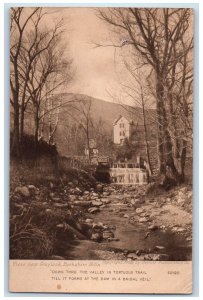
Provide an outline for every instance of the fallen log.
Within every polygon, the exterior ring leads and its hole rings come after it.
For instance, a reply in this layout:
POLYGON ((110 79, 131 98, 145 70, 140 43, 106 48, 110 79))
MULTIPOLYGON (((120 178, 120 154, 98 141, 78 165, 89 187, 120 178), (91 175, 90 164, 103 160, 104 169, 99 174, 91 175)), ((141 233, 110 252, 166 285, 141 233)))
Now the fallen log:
POLYGON ((79 239, 82 240, 86 240, 87 238, 86 236, 79 232, 79 231, 68 224, 67 223, 63 223, 61 224, 57 224, 56 227, 59 228, 63 229, 63 230, 68 232, 74 235, 79 239))

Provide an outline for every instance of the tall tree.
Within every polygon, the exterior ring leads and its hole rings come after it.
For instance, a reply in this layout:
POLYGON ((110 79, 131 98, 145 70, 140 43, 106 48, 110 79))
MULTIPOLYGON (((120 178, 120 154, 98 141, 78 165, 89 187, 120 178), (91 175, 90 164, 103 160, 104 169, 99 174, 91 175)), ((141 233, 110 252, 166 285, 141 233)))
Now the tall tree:
MULTIPOLYGON (((165 8, 161 9, 153 8, 145 9, 147 8, 109 8, 109 9, 99 9, 99 17, 110 25, 116 32, 119 36, 120 42, 113 45, 117 47, 123 47, 127 45, 131 45, 135 52, 145 64, 151 67, 154 77, 154 87, 156 98, 157 121, 158 141, 159 166, 160 174, 166 177, 168 173, 178 182, 184 181, 184 167, 186 155, 186 141, 182 139, 178 133, 181 127, 178 117, 181 113, 188 121, 189 115, 187 117, 188 107, 188 100, 191 100, 192 84, 192 74, 191 63, 188 62, 191 60, 191 52, 193 48, 193 37, 190 30, 190 26, 192 21, 192 13, 191 9, 173 9, 165 8), (180 158, 176 159, 174 151, 181 143, 183 147, 180 158), (183 82, 179 83, 182 77, 183 82), (182 169, 179 165, 181 161, 182 169)), ((101 47, 101 44, 96 45, 101 47)))
POLYGON ((154 147, 155 137, 154 135, 156 123, 154 111, 152 108, 154 104, 153 98, 147 82, 150 72, 145 68, 143 71, 143 64, 140 64, 139 59, 131 54, 127 58, 123 55, 121 55, 126 71, 125 78, 123 79, 119 77, 119 82, 122 88, 119 94, 121 99, 120 102, 121 106, 126 110, 127 110, 130 115, 134 116, 134 119, 137 120, 137 124, 136 128, 133 133, 132 139, 137 142, 137 148, 142 152, 146 159, 148 166, 148 171, 150 176, 153 175, 152 161, 154 160, 157 161, 157 151, 154 151, 154 147), (130 102, 130 106, 126 106, 122 99, 128 98, 130 102), (140 138, 140 132, 143 135, 140 138))
POLYGON ((65 57, 66 46, 63 41, 63 35, 64 31, 62 19, 53 24, 49 21, 48 28, 45 23, 47 12, 42 8, 13 8, 11 11, 11 45, 10 50, 11 72, 11 103, 13 107, 14 115, 14 120, 12 146, 12 152, 19 155, 20 151, 20 146, 24 133, 24 126, 25 114, 28 107, 34 119, 35 129, 34 128, 35 144, 37 145, 39 135, 40 123, 45 121, 45 116, 49 116, 49 122, 50 136, 49 140, 53 139, 53 134, 55 133, 58 122, 59 108, 62 104, 54 94, 60 93, 60 88, 65 85, 71 80, 72 74, 71 66, 72 60, 65 57), (53 124, 52 120, 54 115, 56 116, 55 124, 53 129, 51 124, 53 124), (56 114, 52 113, 56 110, 56 114))
POLYGON ((91 149, 90 144, 90 140, 92 137, 91 133, 94 126, 93 127, 92 115, 91 117, 92 112, 91 110, 92 106, 92 102, 91 99, 84 99, 79 102, 79 105, 77 109, 79 113, 78 119, 79 125, 83 130, 85 134, 86 140, 86 146, 88 157, 89 162, 91 162, 91 152, 90 154, 91 149))
MULTIPOLYGON (((10 101, 13 108, 14 115, 13 128, 13 132, 11 150, 14 153, 18 156, 20 155, 20 131, 19 122, 21 102, 21 93, 20 89, 23 84, 22 76, 23 78, 25 74, 22 74, 23 72, 21 68, 22 54, 21 54, 23 47, 25 37, 27 33, 27 29, 32 21, 33 16, 38 14, 41 8, 36 8, 32 9, 28 15, 24 17, 23 11, 24 13, 24 8, 20 7, 21 8, 11 8, 10 33, 10 39, 11 43, 10 48, 10 63, 11 61, 10 70, 10 80, 11 94, 10 101)), ((25 89, 24 87, 22 94, 23 102, 25 95, 25 89)), ((26 78, 28 76, 26 73, 26 78)), ((26 83, 24 83, 25 88, 26 83)))

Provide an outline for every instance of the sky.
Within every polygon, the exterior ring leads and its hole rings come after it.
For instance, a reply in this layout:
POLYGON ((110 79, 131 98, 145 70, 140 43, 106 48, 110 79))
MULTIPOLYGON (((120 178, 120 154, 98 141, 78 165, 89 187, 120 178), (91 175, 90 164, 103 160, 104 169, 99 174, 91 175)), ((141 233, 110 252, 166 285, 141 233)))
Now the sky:
POLYGON ((96 12, 94 8, 59 8, 57 9, 53 9, 51 16, 53 20, 60 17, 63 17, 67 32, 67 37, 69 53, 73 59, 74 73, 74 78, 71 86, 67 86, 67 92, 71 92, 84 94, 108 101, 116 101, 116 92, 120 88, 119 81, 119 76, 115 64, 115 47, 95 47, 95 43, 108 43, 112 34, 105 23, 100 20, 96 15, 96 12))
MULTIPOLYGON (((68 45, 64 53, 68 58, 72 58, 73 62, 73 79, 70 84, 62 88, 61 92, 73 93, 78 94, 83 94, 104 100, 125 104, 140 106, 139 87, 131 74, 127 71, 121 56, 126 57, 129 62, 135 50, 129 45, 120 48, 110 47, 96 47, 96 44, 111 45, 113 40, 121 46, 126 37, 117 35, 111 31, 112 28, 102 20, 98 18, 98 9, 90 7, 50 7, 43 10, 48 13, 43 20, 43 26, 54 27, 54 23, 62 18, 64 25, 63 42, 68 45), (138 93, 134 92, 138 87, 138 93), (123 84, 129 86, 124 88, 123 84)), ((149 67, 145 67, 141 70, 143 77, 150 71, 149 67)), ((150 96, 148 100, 149 107, 154 106, 154 99, 150 96)), ((135 62, 135 58, 133 55, 133 68, 136 69, 135 62)), ((27 8, 27 14, 30 8, 27 8)), ((190 26, 191 30, 194 26, 190 26)))

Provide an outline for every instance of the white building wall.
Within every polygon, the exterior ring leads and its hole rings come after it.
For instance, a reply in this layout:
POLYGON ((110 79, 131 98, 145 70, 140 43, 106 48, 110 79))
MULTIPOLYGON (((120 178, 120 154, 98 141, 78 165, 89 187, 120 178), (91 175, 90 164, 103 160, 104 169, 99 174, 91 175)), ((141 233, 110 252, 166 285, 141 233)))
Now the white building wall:
POLYGON ((131 126, 126 118, 122 117, 121 117, 114 126, 114 143, 116 144, 120 144, 123 139, 131 137, 130 136, 131 126))

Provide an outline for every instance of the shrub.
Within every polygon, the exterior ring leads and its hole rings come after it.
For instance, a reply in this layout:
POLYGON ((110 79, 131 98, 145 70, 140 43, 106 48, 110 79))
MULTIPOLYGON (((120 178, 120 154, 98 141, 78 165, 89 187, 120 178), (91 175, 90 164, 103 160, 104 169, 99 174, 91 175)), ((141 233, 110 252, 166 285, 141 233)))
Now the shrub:
MULTIPOLYGON (((58 152, 57 151, 56 145, 51 145, 49 144, 45 141, 43 139, 39 140, 37 144, 35 142, 34 136, 32 135, 24 134, 20 145, 21 153, 21 158, 29 159, 32 158, 32 159, 37 157, 44 156, 49 156, 53 158, 57 156, 58 152)), ((12 137, 13 135, 11 131, 10 136, 10 144, 12 144, 12 137)), ((13 154, 12 154, 13 156, 15 155, 13 154)))
POLYGON ((51 254, 53 250, 53 241, 51 235, 48 236, 46 232, 36 226, 32 221, 32 215, 31 208, 27 210, 23 210, 20 215, 13 215, 10 219, 10 258, 27 259, 41 259, 51 254))

